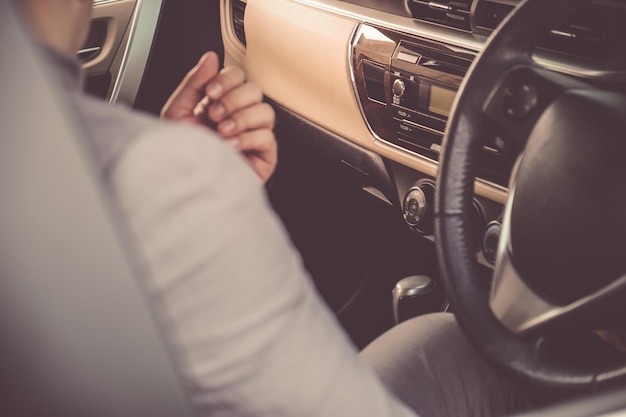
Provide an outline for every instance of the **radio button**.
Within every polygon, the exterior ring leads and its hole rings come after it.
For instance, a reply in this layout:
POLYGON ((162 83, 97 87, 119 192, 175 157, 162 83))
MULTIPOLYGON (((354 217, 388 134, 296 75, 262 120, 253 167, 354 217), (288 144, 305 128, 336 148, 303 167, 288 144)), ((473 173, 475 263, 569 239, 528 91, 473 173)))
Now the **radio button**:
POLYGON ((396 98, 399 99, 403 96, 406 90, 406 86, 403 80, 399 78, 393 82, 392 88, 392 92, 394 97, 394 103, 396 98))
POLYGON ((422 130, 417 127, 405 122, 401 121, 400 122, 398 126, 398 132, 413 137, 419 136, 419 135, 422 130))
POLYGON ((396 109, 396 115, 398 119, 411 120, 413 120, 413 117, 414 113, 410 111, 401 109, 396 109))
POLYGON ((419 125, 430 127, 432 119, 430 117, 405 108, 395 108, 394 112, 395 116, 394 118, 399 122, 404 121, 410 122, 419 125))
POLYGON ((400 120, 405 120, 417 123, 417 119, 418 115, 417 113, 408 109, 400 108, 395 108, 394 111, 394 118, 397 120, 402 121, 400 120))
POLYGON ((399 139, 438 153, 441 149, 440 145, 442 138, 441 134, 429 129, 419 127, 403 121, 396 120, 397 124, 397 129, 398 139, 399 139))
POLYGON ((429 126, 433 120, 424 115, 416 114, 416 119, 415 120, 420 123, 410 122, 406 120, 402 120, 394 119, 397 123, 398 132, 414 136, 419 135, 427 134, 433 137, 441 137, 443 133, 429 126))
POLYGON ((390 91, 392 98, 392 104, 404 107, 410 109, 417 109, 419 94, 419 83, 416 81, 415 76, 409 74, 407 75, 400 73, 394 73, 390 81, 390 91))

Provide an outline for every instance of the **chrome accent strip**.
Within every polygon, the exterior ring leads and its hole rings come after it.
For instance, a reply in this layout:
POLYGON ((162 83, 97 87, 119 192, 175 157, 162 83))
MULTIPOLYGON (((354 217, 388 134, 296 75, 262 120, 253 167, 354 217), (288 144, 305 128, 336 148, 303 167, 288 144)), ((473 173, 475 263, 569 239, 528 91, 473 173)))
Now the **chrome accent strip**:
POLYGON ((366 25, 360 23, 356 25, 349 43, 348 52, 348 61, 353 93, 361 115, 369 131, 376 140, 383 140, 374 131, 365 115, 359 95, 355 77, 356 69, 354 66, 354 52, 356 44, 361 36, 362 36, 366 25))
POLYGON ((102 47, 99 46, 95 47, 85 48, 78 51, 77 54, 85 54, 101 50, 101 48, 102 47))
POLYGON ((96 6, 108 3, 112 3, 120 1, 121 0, 93 0, 93 6, 96 6))
POLYGON ((569 63, 565 62, 565 56, 561 62, 549 58, 545 52, 538 51, 533 55, 533 59, 536 64, 544 68, 567 75, 578 77, 585 79, 598 79, 608 81, 613 81, 622 82, 626 81, 626 70, 609 70, 580 63, 569 63))
POLYGON ((85 48, 80 50, 76 53, 80 60, 81 59, 86 56, 92 53, 96 52, 100 52, 102 48, 100 46, 96 46, 96 47, 85 48))
POLYGON ((447 11, 451 11, 453 10, 452 7, 446 4, 442 4, 437 2, 431 1, 428 4, 429 8, 438 10, 447 11))
POLYGON ((133 106, 145 69, 154 38, 163 0, 137 0, 133 19, 131 23, 128 41, 123 53, 124 53, 122 63, 111 94, 110 100, 111 104, 120 101, 130 106, 133 106))

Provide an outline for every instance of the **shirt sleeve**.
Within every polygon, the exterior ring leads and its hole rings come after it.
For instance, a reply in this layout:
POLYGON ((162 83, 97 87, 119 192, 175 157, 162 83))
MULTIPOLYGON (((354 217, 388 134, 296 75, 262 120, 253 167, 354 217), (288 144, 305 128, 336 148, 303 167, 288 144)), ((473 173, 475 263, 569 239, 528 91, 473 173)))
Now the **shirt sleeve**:
POLYGON ((176 363, 188 393, 200 415, 215 417, 239 416, 270 417, 338 417, 355 416, 364 417, 409 416, 414 415, 388 393, 361 359, 315 290, 281 224, 271 209, 259 181, 237 153, 207 130, 189 126, 162 124, 143 133, 128 147, 111 172, 112 187, 129 227, 143 264, 151 301, 156 304, 164 322, 166 339, 172 344, 176 363))

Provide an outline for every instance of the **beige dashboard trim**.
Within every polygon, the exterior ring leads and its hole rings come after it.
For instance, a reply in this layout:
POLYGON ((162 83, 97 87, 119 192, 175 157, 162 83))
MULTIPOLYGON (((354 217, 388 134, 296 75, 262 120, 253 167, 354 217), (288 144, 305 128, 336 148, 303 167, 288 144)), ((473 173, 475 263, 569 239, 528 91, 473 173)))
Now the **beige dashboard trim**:
MULTIPOLYGON (((363 147, 404 165, 431 176, 436 176, 437 166, 434 162, 381 142, 372 134, 363 117, 354 91, 350 61, 350 48, 355 28, 364 21, 353 16, 291 0, 248 0, 245 18, 245 26, 248 44, 246 50, 233 35, 229 0, 221 0, 222 14, 225 18, 222 27, 227 63, 237 63, 245 68, 249 79, 256 81, 269 98, 315 123, 363 147)), ((501 203, 506 200, 506 191, 478 180, 475 189, 479 195, 501 203)))
POLYGON ((368 149, 373 149, 374 138, 370 133, 363 119, 353 90, 349 60, 349 44, 357 22, 349 18, 287 0, 250 0, 247 7, 245 24, 248 41, 245 65, 249 78, 258 82, 266 94, 278 103, 300 114, 306 115, 308 119, 368 149))

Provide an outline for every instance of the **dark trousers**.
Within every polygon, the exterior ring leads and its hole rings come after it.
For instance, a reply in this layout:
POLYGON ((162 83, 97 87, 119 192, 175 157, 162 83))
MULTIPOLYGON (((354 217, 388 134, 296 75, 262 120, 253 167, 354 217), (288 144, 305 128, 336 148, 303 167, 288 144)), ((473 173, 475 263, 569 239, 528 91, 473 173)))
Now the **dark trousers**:
POLYGON ((474 350, 457 324, 452 314, 438 313, 418 317, 399 324, 377 339, 363 350, 362 357, 371 366, 391 392, 417 412, 420 417, 484 417, 509 416, 529 409, 529 404, 525 395, 492 369, 474 350))

